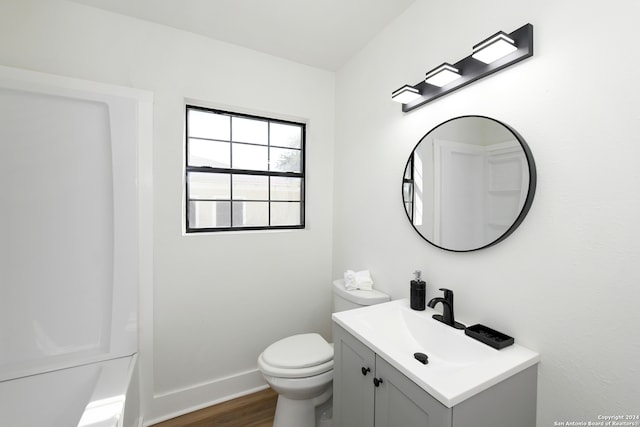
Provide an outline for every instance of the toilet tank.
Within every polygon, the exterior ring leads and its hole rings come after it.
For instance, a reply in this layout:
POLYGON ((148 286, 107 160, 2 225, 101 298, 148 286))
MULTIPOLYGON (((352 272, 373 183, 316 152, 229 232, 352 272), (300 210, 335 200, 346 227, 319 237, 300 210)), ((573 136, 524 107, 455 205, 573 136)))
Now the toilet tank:
POLYGON ((333 281, 333 312, 338 312, 376 304, 390 301, 390 296, 382 292, 375 290, 368 291, 366 290, 347 290, 344 285, 344 280, 338 279, 333 281))

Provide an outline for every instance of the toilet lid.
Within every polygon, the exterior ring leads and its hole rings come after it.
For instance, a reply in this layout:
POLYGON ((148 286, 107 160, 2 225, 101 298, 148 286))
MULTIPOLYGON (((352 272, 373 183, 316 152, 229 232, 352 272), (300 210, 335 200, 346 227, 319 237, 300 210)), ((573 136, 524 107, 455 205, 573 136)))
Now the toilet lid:
POLYGON ((262 357, 265 362, 274 367, 290 369, 306 368, 322 364, 332 360, 333 356, 333 347, 317 333, 310 333, 308 334, 295 335, 280 340, 272 344, 263 352, 262 357))

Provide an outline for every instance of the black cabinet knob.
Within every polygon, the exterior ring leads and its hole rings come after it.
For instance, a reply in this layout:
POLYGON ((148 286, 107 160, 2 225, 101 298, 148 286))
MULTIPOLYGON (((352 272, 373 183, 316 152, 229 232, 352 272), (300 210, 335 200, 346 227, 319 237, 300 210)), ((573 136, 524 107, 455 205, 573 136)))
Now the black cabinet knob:
POLYGON ((375 378, 374 376, 373 380, 373 384, 374 382, 375 387, 379 387, 383 382, 382 378, 375 378))
POLYGON ((362 375, 366 376, 368 372, 372 371, 371 370, 368 366, 367 368, 364 367, 361 368, 362 375))

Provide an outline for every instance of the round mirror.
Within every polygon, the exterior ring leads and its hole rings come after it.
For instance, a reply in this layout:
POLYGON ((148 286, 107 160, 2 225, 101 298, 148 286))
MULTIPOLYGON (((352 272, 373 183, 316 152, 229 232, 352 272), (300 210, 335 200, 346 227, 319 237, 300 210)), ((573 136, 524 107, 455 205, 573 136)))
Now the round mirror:
POLYGON ((442 123, 426 134, 418 143, 412 152, 405 167, 402 186, 403 200, 406 213, 415 230, 427 241, 437 247, 451 251, 472 251, 491 246, 503 240, 515 230, 525 217, 533 200, 536 184, 535 164, 529 148, 517 132, 503 123, 491 118, 479 116, 462 116, 442 123))

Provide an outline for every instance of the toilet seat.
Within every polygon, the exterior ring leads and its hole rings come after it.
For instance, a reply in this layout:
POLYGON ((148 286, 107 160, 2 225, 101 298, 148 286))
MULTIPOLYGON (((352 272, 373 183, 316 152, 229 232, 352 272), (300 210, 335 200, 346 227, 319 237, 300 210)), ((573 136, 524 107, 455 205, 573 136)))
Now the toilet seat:
POLYGON ((321 374, 333 369, 333 346, 328 343, 317 333, 310 333, 291 336, 280 340, 270 345, 260 356, 258 360, 259 369, 265 374, 282 378, 303 378, 321 374))
POLYGON ((295 379, 298 378, 303 378, 315 376, 329 371, 333 369, 333 360, 320 365, 305 368, 295 369, 290 369, 274 367, 265 363, 261 354, 258 360, 258 365, 259 369, 263 374, 274 377, 295 379))

